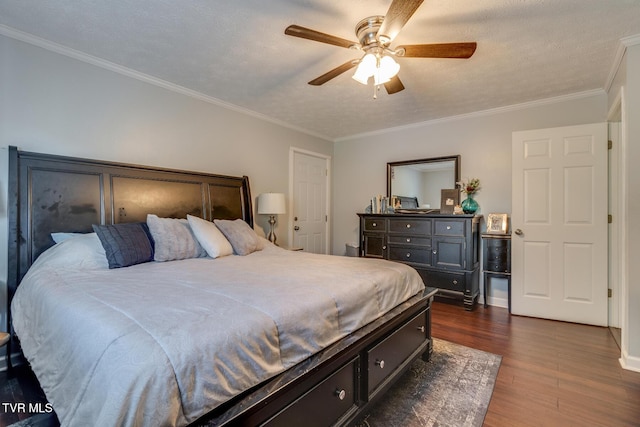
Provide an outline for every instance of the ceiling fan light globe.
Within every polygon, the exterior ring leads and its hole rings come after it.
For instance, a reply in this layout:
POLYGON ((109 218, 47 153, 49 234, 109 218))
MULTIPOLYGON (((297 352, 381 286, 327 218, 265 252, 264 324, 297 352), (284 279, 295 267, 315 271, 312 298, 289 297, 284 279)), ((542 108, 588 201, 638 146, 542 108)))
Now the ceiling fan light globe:
POLYGON ((354 80, 364 85, 367 85, 369 80, 370 76, 361 74, 356 71, 352 77, 354 80))
POLYGON ((354 74, 352 77, 355 80, 365 85, 367 84, 370 77, 373 76, 376 71, 376 59, 375 55, 368 53, 363 57, 358 65, 354 74))
POLYGON ((388 56, 383 56, 380 61, 380 66, 379 68, 381 76, 388 81, 392 78, 399 72, 400 66, 392 57, 388 56))

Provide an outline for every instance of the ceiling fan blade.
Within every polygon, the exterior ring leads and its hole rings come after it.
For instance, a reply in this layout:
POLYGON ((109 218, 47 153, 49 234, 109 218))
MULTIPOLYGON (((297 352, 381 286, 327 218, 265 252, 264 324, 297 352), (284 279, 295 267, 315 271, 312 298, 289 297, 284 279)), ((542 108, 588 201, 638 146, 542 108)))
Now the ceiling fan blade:
POLYGON ((423 0, 393 0, 377 33, 378 40, 387 43, 391 42, 398 34, 414 13, 423 2, 423 0))
POLYGON ((321 85, 334 78, 354 67, 358 62, 358 60, 352 60, 343 64, 320 76, 313 80, 308 82, 308 84, 317 86, 321 85))
POLYGON ((475 42, 465 42, 463 43, 427 44, 398 46, 396 50, 398 56, 405 57, 439 58, 456 58, 465 59, 472 56, 476 49, 477 43, 475 42))
POLYGON ((391 79, 391 80, 384 84, 386 90, 389 95, 399 92, 405 89, 404 85, 402 83, 397 75, 391 79))
POLYGON ((285 34, 296 37, 303 38, 310 40, 334 45, 345 48, 360 47, 359 43, 355 42, 307 28, 296 25, 291 25, 285 29, 285 34))

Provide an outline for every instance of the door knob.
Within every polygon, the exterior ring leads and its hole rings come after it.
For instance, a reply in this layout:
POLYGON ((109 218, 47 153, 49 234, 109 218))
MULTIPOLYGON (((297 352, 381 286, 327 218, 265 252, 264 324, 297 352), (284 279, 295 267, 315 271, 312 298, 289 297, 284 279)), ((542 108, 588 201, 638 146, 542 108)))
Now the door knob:
POLYGON ((297 231, 299 231, 300 227, 298 226, 294 226, 294 230, 297 231))
POLYGON ((515 234, 519 236, 522 236, 524 234, 522 230, 518 228, 518 229, 515 230, 515 234))

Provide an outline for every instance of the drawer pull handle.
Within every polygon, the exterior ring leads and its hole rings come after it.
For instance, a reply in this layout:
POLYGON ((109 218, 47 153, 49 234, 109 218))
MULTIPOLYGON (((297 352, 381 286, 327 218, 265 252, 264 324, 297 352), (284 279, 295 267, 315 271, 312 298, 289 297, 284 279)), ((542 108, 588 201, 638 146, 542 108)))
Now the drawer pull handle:
POLYGON ((408 258, 410 258, 411 254, 409 253, 407 253, 406 256, 408 258))
POLYGON ((384 369, 385 362, 383 361, 385 360, 376 360, 375 365, 381 367, 379 368, 384 369))
POLYGON ((336 397, 340 400, 344 400, 346 396, 346 391, 343 389, 336 389, 335 394, 336 397))
POLYGON ((455 285, 459 284, 458 283, 458 281, 457 280, 453 280, 452 284, 453 283, 455 285))
POLYGON ((406 228, 411 228, 411 224, 406 224, 406 228))
POLYGON ((425 326, 420 326, 416 328, 418 329, 416 330, 418 330, 423 333, 425 332, 425 326))

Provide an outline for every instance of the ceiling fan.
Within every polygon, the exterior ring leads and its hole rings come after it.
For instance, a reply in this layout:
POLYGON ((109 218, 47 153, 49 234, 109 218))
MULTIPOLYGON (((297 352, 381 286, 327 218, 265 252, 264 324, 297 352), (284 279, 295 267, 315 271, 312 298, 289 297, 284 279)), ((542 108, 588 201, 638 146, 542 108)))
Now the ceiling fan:
POLYGON ((376 90, 382 83, 389 94, 393 94, 403 90, 404 86, 398 77, 399 65, 395 62, 394 57, 434 58, 453 58, 466 59, 472 56, 476 48, 476 42, 406 45, 398 46, 394 49, 390 48, 391 43, 418 8, 424 0, 393 0, 385 16, 373 16, 363 19, 356 25, 355 32, 359 42, 355 42, 307 28, 296 25, 291 25, 285 29, 285 34, 292 36, 352 49, 362 50, 365 54, 360 58, 349 61, 308 82, 311 85, 319 86, 357 66, 353 78, 366 85, 372 77, 374 82, 374 99, 376 90))

